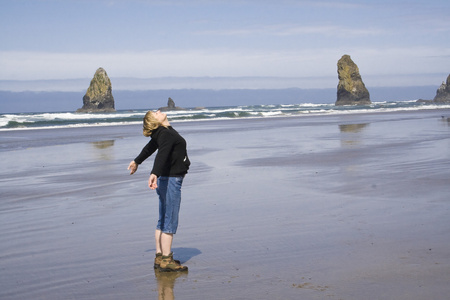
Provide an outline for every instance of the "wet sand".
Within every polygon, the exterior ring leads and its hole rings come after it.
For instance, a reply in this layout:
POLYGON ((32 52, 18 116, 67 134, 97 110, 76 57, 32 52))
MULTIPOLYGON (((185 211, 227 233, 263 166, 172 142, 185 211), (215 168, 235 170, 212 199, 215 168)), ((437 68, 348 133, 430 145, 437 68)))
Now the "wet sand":
POLYGON ((130 176, 126 168, 148 140, 141 135, 141 126, 133 126, 0 132, 2 170, 0 174, 0 299, 158 299, 250 299, 446 299, 450 291, 450 243, 448 238, 450 223, 450 109, 433 111, 219 121, 183 122, 171 124, 186 138, 192 167, 184 182, 179 229, 173 244, 175 256, 190 268, 187 274, 161 274, 153 269, 154 247, 153 237, 157 214, 157 195, 146 187, 153 157, 143 163, 135 175, 130 176))

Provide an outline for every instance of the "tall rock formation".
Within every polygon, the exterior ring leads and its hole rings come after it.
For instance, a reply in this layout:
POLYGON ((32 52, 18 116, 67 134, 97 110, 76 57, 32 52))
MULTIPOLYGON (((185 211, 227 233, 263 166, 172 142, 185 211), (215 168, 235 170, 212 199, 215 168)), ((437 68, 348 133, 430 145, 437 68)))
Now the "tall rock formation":
POLYGON ((83 98, 83 107, 77 110, 77 112, 115 112, 114 98, 112 94, 112 87, 111 82, 106 72, 103 68, 99 68, 95 73, 93 78, 91 81, 86 93, 83 98))
POLYGON ((450 73, 447 78, 446 82, 443 82, 441 86, 437 90, 435 98, 433 100, 434 102, 441 103, 450 103, 450 73))
POLYGON ((339 83, 337 89, 337 100, 335 105, 339 106, 346 105, 366 105, 371 104, 370 97, 369 93, 364 84, 361 78, 358 67, 351 59, 349 55, 343 55, 341 59, 337 62, 339 83))
POLYGON ((168 101, 168 105, 165 107, 160 107, 159 110, 162 111, 167 111, 180 110, 184 110, 184 108, 179 107, 175 106, 175 103, 169 96, 168 101))

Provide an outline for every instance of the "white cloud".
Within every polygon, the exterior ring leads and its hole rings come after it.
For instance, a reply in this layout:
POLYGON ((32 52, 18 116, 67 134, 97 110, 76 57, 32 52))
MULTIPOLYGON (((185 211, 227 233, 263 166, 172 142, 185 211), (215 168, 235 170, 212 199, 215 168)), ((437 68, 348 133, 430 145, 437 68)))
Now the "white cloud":
POLYGON ((450 63, 448 59, 450 48, 415 47, 417 48, 395 48, 391 49, 377 48, 356 48, 304 49, 300 51, 263 51, 255 52, 221 49, 213 51, 200 50, 182 51, 164 51, 113 53, 59 53, 37 52, 0 52, 0 80, 33 80, 83 78, 91 78, 98 67, 103 67, 110 77, 128 77, 143 78, 166 77, 200 77, 204 76, 219 77, 267 76, 272 77, 325 77, 336 76, 336 63, 343 54, 349 54, 359 67, 362 77, 387 75, 391 77, 395 75, 422 74, 444 74, 450 72, 450 63))
POLYGON ((103 67, 111 75, 118 77, 138 77, 142 78, 151 77, 178 76, 294 76, 299 73, 318 75, 324 71, 324 64, 323 59, 317 62, 316 66, 309 71, 305 72, 307 68, 311 68, 311 62, 319 58, 317 53, 277 52, 261 52, 255 53, 224 50, 214 51, 161 51, 131 53, 58 53, 36 52, 0 52, 0 80, 61 79, 87 77, 92 76, 98 67, 103 67))
POLYGON ((273 25, 242 28, 235 29, 209 30, 199 31, 193 34, 201 35, 224 36, 253 36, 257 35, 272 36, 288 36, 311 35, 321 35, 329 37, 342 37, 349 38, 362 37, 387 34, 386 30, 379 28, 367 27, 369 28, 355 27, 347 27, 335 25, 302 26, 294 24, 280 24, 278 25, 273 25))

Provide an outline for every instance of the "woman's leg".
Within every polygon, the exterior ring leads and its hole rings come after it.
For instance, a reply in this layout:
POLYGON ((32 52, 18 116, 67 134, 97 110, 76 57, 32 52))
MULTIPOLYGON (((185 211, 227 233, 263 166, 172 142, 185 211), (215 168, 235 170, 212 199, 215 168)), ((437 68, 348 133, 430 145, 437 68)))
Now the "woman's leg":
POLYGON ((173 235, 176 233, 178 225, 178 217, 180 208, 181 196, 181 186, 183 181, 183 177, 169 177, 168 179, 167 188, 165 196, 165 212, 162 224, 160 240, 162 252, 160 267, 160 272, 170 272, 187 271, 187 267, 181 265, 179 261, 174 260, 171 248, 172 247, 173 235))
POLYGON ((173 235, 176 231, 178 226, 178 217, 180 208, 181 196, 181 188, 183 180, 183 177, 158 177, 158 186, 157 190, 160 200, 160 208, 159 212, 160 214, 157 227, 155 234, 156 248, 157 253, 160 250, 164 256, 168 256, 172 252, 171 250, 173 239, 173 235))
POLYGON ((172 251, 171 250, 173 238, 173 234, 169 233, 162 233, 160 238, 161 244, 162 255, 165 256, 169 256, 172 251))
POLYGON ((157 183, 158 187, 156 191, 159 197, 159 216, 155 233, 155 237, 156 253, 162 253, 161 238, 162 234, 162 230, 164 227, 164 219, 166 211, 166 198, 168 182, 168 178, 163 178, 159 177, 157 183))
POLYGON ((157 229, 156 228, 155 235, 156 252, 157 253, 162 253, 161 238, 162 233, 161 230, 157 229))

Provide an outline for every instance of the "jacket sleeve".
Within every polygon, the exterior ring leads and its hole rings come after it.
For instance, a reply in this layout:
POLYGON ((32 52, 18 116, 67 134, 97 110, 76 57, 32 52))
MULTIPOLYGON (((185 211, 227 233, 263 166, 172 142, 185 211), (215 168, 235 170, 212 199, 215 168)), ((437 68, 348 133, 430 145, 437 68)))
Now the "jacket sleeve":
POLYGON ((155 158, 154 164, 151 173, 156 175, 160 177, 166 165, 170 163, 170 157, 174 143, 174 141, 169 131, 167 130, 163 130, 158 137, 158 152, 155 158))
POLYGON ((142 150, 141 153, 133 160, 138 164, 140 164, 149 157, 158 149, 158 145, 157 144, 152 138, 142 150))

